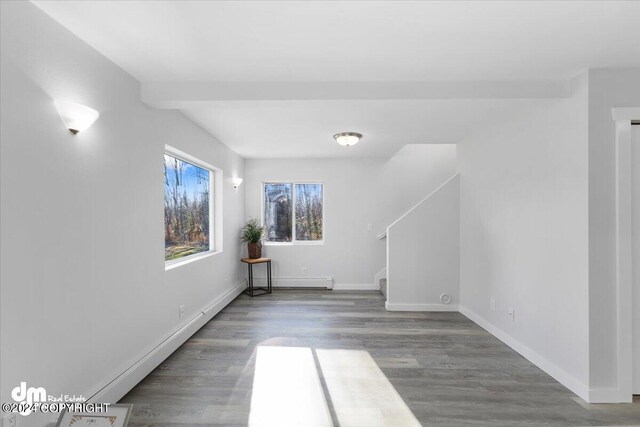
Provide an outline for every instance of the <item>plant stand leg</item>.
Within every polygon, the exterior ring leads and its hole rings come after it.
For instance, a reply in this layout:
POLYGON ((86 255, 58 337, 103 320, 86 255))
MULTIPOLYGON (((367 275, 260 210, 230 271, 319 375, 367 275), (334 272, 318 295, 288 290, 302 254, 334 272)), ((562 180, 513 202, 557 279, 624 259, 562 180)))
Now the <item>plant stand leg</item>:
POLYGON ((253 265, 249 263, 248 266, 248 287, 245 291, 246 294, 253 297, 254 295, 253 273, 253 268, 252 270, 253 265))

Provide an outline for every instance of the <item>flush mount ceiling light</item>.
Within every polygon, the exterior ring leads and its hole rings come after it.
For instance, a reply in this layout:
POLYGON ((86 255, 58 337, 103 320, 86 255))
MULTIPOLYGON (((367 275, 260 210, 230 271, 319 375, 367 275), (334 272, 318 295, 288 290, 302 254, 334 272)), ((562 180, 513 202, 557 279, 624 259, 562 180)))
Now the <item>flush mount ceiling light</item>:
POLYGON ((355 132, 340 132, 333 136, 337 143, 343 146, 352 146, 358 143, 361 138, 362 138, 362 134, 355 132))
POLYGON ((70 132, 74 134, 74 135, 81 131, 83 131, 90 127, 99 117, 99 112, 89 107, 76 103, 65 101, 55 101, 56 108, 63 122, 70 132))

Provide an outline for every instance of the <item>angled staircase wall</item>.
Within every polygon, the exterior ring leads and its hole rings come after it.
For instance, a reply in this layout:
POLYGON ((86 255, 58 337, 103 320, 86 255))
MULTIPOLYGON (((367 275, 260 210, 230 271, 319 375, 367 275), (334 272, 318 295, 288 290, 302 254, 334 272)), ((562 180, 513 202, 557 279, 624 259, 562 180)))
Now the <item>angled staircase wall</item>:
POLYGON ((460 258, 459 235, 459 174, 456 174, 390 225, 386 232, 387 257, 386 280, 386 309, 394 311, 457 311, 459 298, 459 262, 460 258))

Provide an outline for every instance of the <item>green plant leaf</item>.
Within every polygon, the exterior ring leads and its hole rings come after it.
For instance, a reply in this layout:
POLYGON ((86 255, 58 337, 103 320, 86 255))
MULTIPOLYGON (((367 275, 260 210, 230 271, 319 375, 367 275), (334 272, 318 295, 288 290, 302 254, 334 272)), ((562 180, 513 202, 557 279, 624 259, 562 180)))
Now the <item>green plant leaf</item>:
POLYGON ((241 229, 241 241, 244 243, 258 243, 262 240, 265 229, 260 223, 259 219, 255 218, 251 218, 241 229))

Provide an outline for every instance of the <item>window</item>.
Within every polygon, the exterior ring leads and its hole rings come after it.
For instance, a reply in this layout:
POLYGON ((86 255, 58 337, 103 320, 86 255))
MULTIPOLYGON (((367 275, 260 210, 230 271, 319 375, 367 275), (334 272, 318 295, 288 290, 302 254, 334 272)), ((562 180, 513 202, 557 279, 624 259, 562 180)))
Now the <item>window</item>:
POLYGON ((211 250, 212 194, 213 172, 169 154, 164 154, 164 209, 165 223, 165 261, 171 261, 211 250))
POLYGON ((296 196, 295 203, 295 230, 296 240, 301 241, 319 241, 323 240, 323 188, 322 184, 295 184, 295 192, 296 196))
POLYGON ((264 222, 266 229, 266 240, 272 242, 292 242, 292 184, 276 183, 269 183, 265 185, 265 201, 264 222))
POLYGON ((266 241, 273 243, 315 243, 323 241, 323 184, 317 183, 278 182, 278 183, 264 183, 263 204, 264 208, 263 219, 266 230, 266 241))

